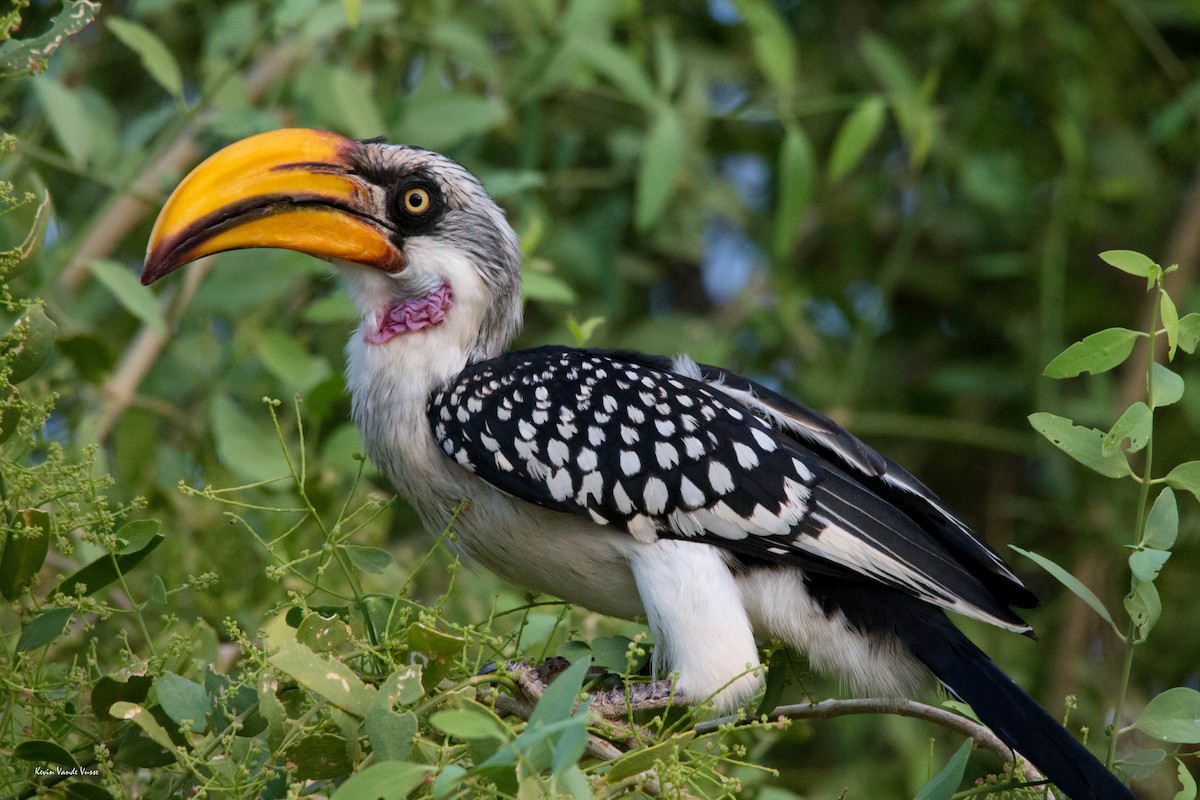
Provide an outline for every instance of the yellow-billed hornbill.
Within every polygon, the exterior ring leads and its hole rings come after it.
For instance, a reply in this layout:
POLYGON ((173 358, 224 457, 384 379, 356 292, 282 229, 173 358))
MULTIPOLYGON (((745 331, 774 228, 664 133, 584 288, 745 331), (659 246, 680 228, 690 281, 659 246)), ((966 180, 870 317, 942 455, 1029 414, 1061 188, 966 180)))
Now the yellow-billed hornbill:
POLYGON ((612 616, 648 619, 659 658, 683 699, 734 708, 761 688, 756 636, 780 638, 859 689, 903 696, 918 687, 930 673, 1075 800, 1133 797, 1124 786, 965 637, 942 612, 949 610, 1024 634, 1031 628, 1010 609, 1034 607, 1036 599, 996 554, 918 480, 823 416, 725 369, 643 353, 550 347, 504 352, 522 323, 520 249, 503 213, 467 169, 432 151, 310 130, 281 130, 244 139, 213 155, 186 177, 163 208, 151 237, 142 280, 147 284, 201 256, 236 248, 283 247, 326 259, 337 267, 363 319, 348 346, 347 378, 355 418, 370 456, 435 531, 444 528, 461 499, 470 500, 454 527, 462 554, 513 581, 612 616))

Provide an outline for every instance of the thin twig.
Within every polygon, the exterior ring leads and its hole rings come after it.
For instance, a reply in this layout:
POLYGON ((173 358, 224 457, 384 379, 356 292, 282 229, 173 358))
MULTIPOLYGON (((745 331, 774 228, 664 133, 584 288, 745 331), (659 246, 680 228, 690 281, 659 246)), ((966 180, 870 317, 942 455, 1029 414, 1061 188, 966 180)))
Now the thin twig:
MULTIPOLYGON (((907 699, 867 698, 863 699, 832 699, 810 704, 781 705, 767 715, 767 719, 830 719, 843 716, 863 714, 891 714, 925 720, 951 729, 975 740, 976 744, 993 752, 1006 763, 1015 763, 1016 754, 989 729, 979 723, 946 710, 907 699)), ((705 721, 697 724, 693 729, 698 733, 713 732, 722 726, 750 724, 759 721, 735 715, 705 721)), ((1026 760, 1022 768, 1031 781, 1043 781, 1047 779, 1026 760)))
MULTIPOLYGON (((103 401, 93 433, 96 441, 104 441, 121 415, 135 400, 138 387, 167 343, 167 337, 149 325, 143 325, 124 355, 117 371, 110 376, 102 389, 103 401)), ((210 267, 211 259, 203 258, 194 263, 185 274, 181 289, 177 292, 167 292, 162 299, 168 330, 174 329, 210 267)))
MULTIPOLYGON (((160 196, 160 182, 164 177, 177 174, 198 161, 201 155, 197 139, 202 128, 202 119, 184 127, 162 155, 149 164, 130 186, 129 192, 117 197, 97 219, 83 240, 61 278, 62 286, 73 292, 87 275, 86 266, 91 260, 108 256, 120 242, 152 209, 143 198, 160 196)), ((104 441, 119 418, 135 400, 138 387, 164 348, 167 339, 148 326, 143 326, 127 350, 117 371, 107 380, 103 390, 103 404, 93 431, 95 441, 104 441)), ((247 71, 246 84, 251 100, 257 99, 287 71, 300 51, 296 42, 288 41, 278 45, 247 71)), ((208 269, 207 259, 201 259, 186 272, 183 288, 177 293, 168 293, 162 299, 164 314, 171 329, 178 323, 208 269)))

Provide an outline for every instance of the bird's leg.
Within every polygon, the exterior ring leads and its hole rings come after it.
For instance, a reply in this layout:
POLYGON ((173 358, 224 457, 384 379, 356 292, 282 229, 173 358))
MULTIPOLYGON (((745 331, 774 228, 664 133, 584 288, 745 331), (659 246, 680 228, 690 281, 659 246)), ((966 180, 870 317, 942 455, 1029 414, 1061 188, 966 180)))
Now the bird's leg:
MULTIPOLYGON (((633 683, 608 689, 597 689, 589 692, 590 709, 605 719, 622 719, 634 712, 666 708, 671 705, 686 705, 687 701, 677 690, 672 680, 666 679, 643 683, 633 683)), ((535 668, 516 661, 507 661, 507 668, 525 698, 535 704, 552 681, 568 668, 570 662, 560 657, 551 657, 535 668)))

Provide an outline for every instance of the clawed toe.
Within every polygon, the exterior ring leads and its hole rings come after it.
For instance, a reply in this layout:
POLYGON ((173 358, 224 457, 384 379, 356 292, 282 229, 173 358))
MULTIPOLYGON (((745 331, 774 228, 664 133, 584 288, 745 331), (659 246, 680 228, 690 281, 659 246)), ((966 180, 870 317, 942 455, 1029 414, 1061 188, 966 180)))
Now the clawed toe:
MULTIPOLYGON (((588 692, 590 710, 606 719, 622 719, 635 712, 660 709, 675 705, 687 705, 685 698, 680 694, 671 680, 659 680, 650 682, 629 683, 623 686, 603 689, 594 689, 588 692)), ((551 657, 535 668, 514 660, 507 662, 506 668, 527 700, 534 704, 543 695, 546 689, 571 664, 566 658, 551 657)), ((595 670, 595 678, 604 674, 603 670, 595 670)))

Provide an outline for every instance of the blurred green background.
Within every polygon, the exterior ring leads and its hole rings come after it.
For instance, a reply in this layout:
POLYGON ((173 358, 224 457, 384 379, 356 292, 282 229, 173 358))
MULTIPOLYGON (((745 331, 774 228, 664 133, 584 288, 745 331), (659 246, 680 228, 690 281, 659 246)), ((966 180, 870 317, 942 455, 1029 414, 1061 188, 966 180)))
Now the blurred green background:
MULTIPOLYGON (((176 484, 231 486, 279 474, 274 433, 259 398, 303 396, 311 497, 331 508, 342 503, 359 466, 341 370, 353 311, 322 263, 289 252, 253 251, 223 255, 146 290, 135 282, 154 212, 185 171, 229 141, 273 127, 308 126, 439 149, 475 171, 507 212, 526 249, 526 326, 519 345, 553 342, 683 353, 739 370, 830 415, 922 478, 999 550, 1011 543, 1051 556, 1085 581, 1114 610, 1128 588, 1124 546, 1134 539, 1135 487, 1095 477, 1039 439, 1024 418, 1042 409, 1106 430, 1143 388, 1144 354, 1106 375, 1060 382, 1040 377, 1045 363, 1067 344, 1105 326, 1146 327, 1145 284, 1103 265, 1095 254, 1113 248, 1141 250, 1162 264, 1180 264, 1168 283, 1182 313, 1200 309, 1200 4, 1194 0, 921 0, 914 2, 767 0, 613 1, 135 0, 105 3, 95 23, 64 43, 39 75, 0 81, 0 111, 19 148, 0 162, 0 177, 52 202, 44 247, 13 284, 17 295, 42 297, 59 331, 52 363, 22 390, 59 394, 41 437, 76 454, 93 445, 114 506, 145 498, 140 516, 159 518, 168 537, 149 562, 168 588, 211 570, 219 583, 171 595, 176 628, 234 617, 252 632, 287 591, 213 502, 181 494, 176 484)), ((771 785, 813 798, 901 796, 925 781, 931 727, 887 717, 798 724, 785 735, 748 737, 751 759, 781 769, 781 778, 748 777, 746 797, 783 798, 771 785)), ((1045 601, 1030 617, 1041 642, 972 627, 979 643, 1055 714, 1072 693, 1097 740, 1118 681, 1121 651, 1105 625, 1045 573, 1009 551, 1018 571, 1045 601)), ((1200 685, 1200 514, 1183 494, 1181 540, 1159 583, 1165 613, 1134 663, 1130 714, 1166 686, 1200 685)), ((1157 417, 1155 458, 1170 466, 1200 452, 1200 369, 1186 358, 1176 366, 1192 389, 1157 417)), ((359 534, 398 559, 377 585, 394 587, 429 544, 410 509, 398 502, 359 534)), ((523 592, 463 569, 445 615, 466 622, 485 617, 497 592, 508 606, 522 603, 523 592)), ((31 204, 0 218, 4 250, 22 241, 33 216, 31 204)), ((36 36, 60 11, 60 3, 34 1, 17 36, 36 36)), ((439 596, 446 572, 423 572, 412 590, 424 602, 439 596)), ((637 630, 576 613, 580 634, 637 630)), ((1177 783, 1164 773, 1143 782, 1146 797, 1171 797, 1177 783)), ((59 575, 88 560, 88 546, 51 557, 59 575)), ((809 675, 804 685, 819 698, 840 688, 809 675)), ((383 498, 393 490, 369 467, 366 481, 383 498)), ((118 619, 102 631, 123 630, 136 643, 140 633, 118 619)), ((288 522, 248 511, 265 530, 288 522)), ((5 610, 4 633, 17 631, 17 615, 5 610)))

